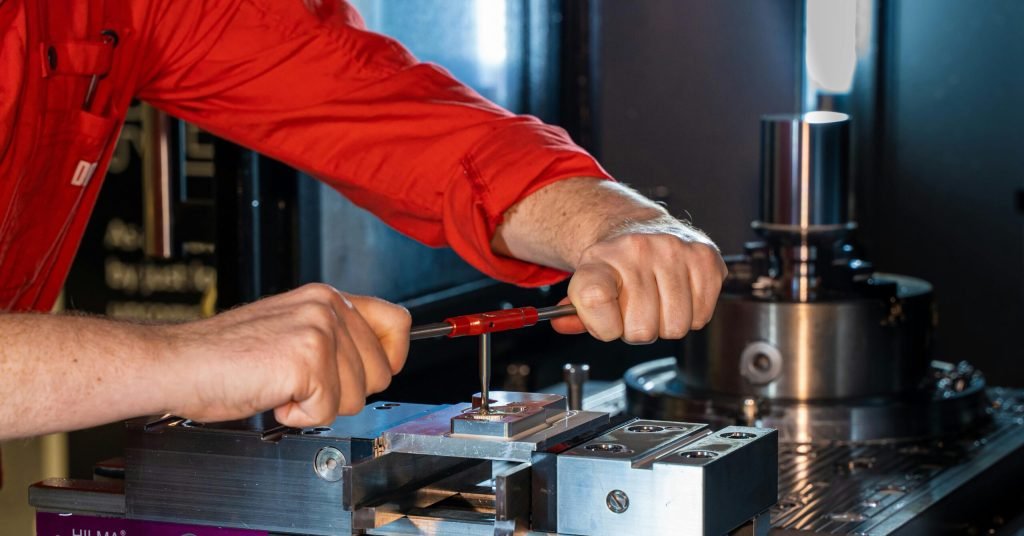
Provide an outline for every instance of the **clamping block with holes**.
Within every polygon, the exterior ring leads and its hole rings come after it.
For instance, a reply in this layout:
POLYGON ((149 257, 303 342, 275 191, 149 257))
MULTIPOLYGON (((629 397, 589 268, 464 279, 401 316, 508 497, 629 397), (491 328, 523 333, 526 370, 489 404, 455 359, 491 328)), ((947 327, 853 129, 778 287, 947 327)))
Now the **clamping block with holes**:
POLYGON ((600 536, 626 534, 665 535, 716 535, 725 534, 766 510, 776 502, 778 485, 777 454, 777 432, 773 430, 732 426, 711 434, 705 425, 663 421, 638 420, 629 423, 558 455, 557 460, 557 533, 600 536))

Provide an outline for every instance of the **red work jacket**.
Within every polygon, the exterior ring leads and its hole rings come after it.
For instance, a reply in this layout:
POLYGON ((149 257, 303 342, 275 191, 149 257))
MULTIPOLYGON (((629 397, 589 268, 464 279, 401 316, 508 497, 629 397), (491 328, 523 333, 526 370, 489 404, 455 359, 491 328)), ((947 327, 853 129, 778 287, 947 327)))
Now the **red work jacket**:
POLYGON ((494 277, 525 285, 547 284, 566 276, 558 271, 493 255, 489 242, 505 211, 521 198, 554 181, 575 176, 608 177, 603 170, 560 129, 528 116, 516 116, 485 100, 436 65, 420 63, 395 40, 366 31, 357 13, 341 0, 0 0, 0 310, 48 310, 59 293, 93 206, 129 103, 134 96, 219 136, 254 149, 316 176, 405 234, 431 246, 450 246, 477 268, 494 277), (88 110, 82 106, 92 75, 102 76, 88 110))

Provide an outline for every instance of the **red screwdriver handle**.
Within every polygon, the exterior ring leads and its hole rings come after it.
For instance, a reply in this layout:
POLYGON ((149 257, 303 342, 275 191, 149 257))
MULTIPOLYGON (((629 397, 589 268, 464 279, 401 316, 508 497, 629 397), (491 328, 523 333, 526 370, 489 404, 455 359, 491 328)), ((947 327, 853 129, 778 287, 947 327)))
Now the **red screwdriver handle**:
POLYGON ((452 326, 452 331, 446 336, 450 338, 511 330, 534 325, 538 322, 538 310, 533 307, 522 307, 518 308, 508 309, 475 314, 452 317, 444 321, 452 326))

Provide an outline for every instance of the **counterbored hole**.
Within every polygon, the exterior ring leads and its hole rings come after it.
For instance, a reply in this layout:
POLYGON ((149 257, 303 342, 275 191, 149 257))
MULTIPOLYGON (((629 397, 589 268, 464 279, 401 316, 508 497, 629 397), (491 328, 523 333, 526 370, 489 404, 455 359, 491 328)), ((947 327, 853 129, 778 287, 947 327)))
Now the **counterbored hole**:
POLYGON ((375 411, 376 410, 391 410, 393 406, 385 405, 374 406, 375 411))
POLYGON ((729 439, 744 440, 752 439, 757 437, 756 434, 744 432, 729 432, 727 433, 720 434, 720 437, 729 439))
POLYGON ((664 431, 665 427, 653 425, 638 425, 636 426, 631 426, 626 428, 627 432, 638 433, 655 433, 664 431))
POLYGON ((599 444, 586 445, 586 450, 597 452, 616 453, 623 453, 629 451, 624 445, 612 443, 597 443, 599 444))
POLYGON ((685 451, 680 453, 679 455, 684 458, 695 459, 705 459, 717 457, 719 454, 711 451, 703 450, 695 450, 693 451, 685 451))

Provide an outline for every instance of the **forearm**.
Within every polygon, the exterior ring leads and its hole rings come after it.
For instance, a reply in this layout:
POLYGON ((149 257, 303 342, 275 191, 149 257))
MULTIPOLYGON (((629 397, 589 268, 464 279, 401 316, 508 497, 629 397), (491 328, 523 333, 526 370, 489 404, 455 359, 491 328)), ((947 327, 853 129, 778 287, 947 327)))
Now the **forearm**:
POLYGON ((577 178, 554 183, 521 200, 506 213, 504 221, 495 234, 492 247, 496 253, 531 262, 570 271, 577 267, 583 251, 596 242, 624 233, 666 233, 675 235, 685 240, 713 244, 705 235, 670 216, 664 208, 629 188, 618 183, 588 178, 577 178))
POLYGON ((173 366, 162 361, 149 340, 156 327, 139 325, 88 317, 38 314, 2 314, 0 318, 0 390, 5 398, 0 410, 0 439, 23 437, 92 426, 146 414, 156 414, 170 411, 176 385, 173 366))

